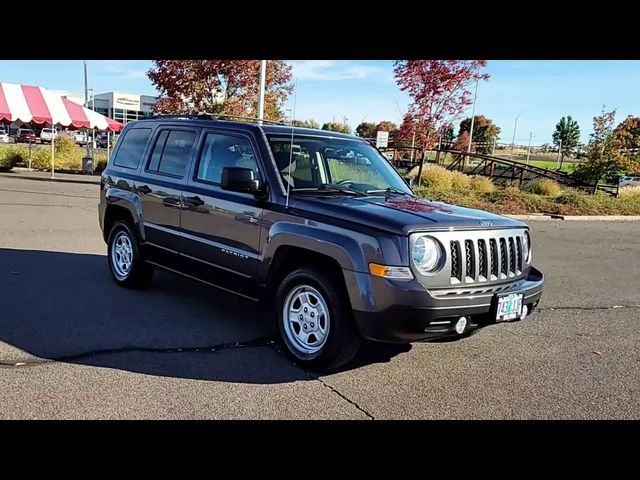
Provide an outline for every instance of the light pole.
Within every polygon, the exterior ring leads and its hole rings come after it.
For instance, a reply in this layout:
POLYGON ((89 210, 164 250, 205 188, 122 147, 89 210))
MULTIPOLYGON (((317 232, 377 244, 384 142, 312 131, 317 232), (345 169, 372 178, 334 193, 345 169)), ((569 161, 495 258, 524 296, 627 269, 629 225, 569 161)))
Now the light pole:
MULTIPOLYGON (((479 80, 477 80, 476 83, 475 91, 472 110, 471 122, 470 127, 469 140, 467 148, 467 153, 470 153, 472 142, 474 126, 475 114, 475 107, 479 80)), ((468 161, 468 156, 466 156, 464 160, 468 161)))
POLYGON ((265 88, 266 66, 267 60, 261 60, 260 67, 259 93, 258 106, 258 118, 261 122, 264 117, 264 104, 265 88))
POLYGON ((531 142, 533 134, 534 133, 530 132, 529 142, 527 152, 526 162, 528 166, 529 165, 530 153, 531 146, 531 142))
POLYGON ((511 150, 511 155, 513 161, 514 156, 515 138, 516 134, 517 124, 519 117, 525 112, 523 111, 516 116, 514 124, 514 130, 513 134, 511 150))

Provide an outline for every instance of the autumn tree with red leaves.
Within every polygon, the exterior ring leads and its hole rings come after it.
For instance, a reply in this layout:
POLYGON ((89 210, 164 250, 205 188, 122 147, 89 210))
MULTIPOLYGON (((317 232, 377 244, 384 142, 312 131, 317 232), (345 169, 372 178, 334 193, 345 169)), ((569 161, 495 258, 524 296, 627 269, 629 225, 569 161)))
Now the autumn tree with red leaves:
POLYGON ((401 140, 410 141, 415 129, 416 145, 430 148, 437 138, 456 117, 460 115, 471 102, 471 85, 480 80, 488 80, 489 75, 480 71, 488 63, 484 60, 400 60, 395 62, 394 71, 396 80, 401 89, 409 94, 413 101, 404 119, 397 136, 401 140))
MULTIPOLYGON (((161 93, 154 108, 157 113, 178 113, 203 112, 256 117, 258 106, 259 74, 260 60, 156 60, 147 74, 153 84, 161 93)), ((291 92, 291 66, 282 60, 269 60, 267 64, 265 84, 265 119, 283 120, 282 106, 291 92)))

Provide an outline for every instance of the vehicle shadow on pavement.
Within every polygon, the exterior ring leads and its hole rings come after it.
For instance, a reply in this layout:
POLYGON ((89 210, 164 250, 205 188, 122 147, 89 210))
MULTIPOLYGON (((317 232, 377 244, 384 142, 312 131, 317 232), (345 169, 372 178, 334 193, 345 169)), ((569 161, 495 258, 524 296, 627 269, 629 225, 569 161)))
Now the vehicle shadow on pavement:
MULTIPOLYGON (((0 349, 0 363, 38 363, 42 359, 91 366, 105 367, 152 375, 243 383, 280 383, 315 379, 315 375, 305 372, 274 348, 271 315, 263 306, 191 280, 156 271, 149 288, 141 291, 126 290, 115 285, 109 274, 106 257, 102 255, 0 248, 0 341, 20 350, 9 354, 0 349)), ((411 345, 390 345, 365 342, 361 353, 347 369, 357 368, 367 364, 388 362, 397 355, 410 349, 411 345)))

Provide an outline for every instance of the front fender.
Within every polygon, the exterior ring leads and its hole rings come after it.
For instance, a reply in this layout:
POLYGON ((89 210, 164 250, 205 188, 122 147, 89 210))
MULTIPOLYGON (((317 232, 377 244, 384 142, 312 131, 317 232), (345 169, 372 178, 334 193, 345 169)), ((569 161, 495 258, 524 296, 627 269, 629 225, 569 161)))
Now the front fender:
POLYGON ((270 266, 279 247, 288 246, 306 249, 333 258, 345 270, 360 272, 368 272, 368 264, 372 262, 381 263, 382 253, 380 243, 376 237, 334 226, 308 221, 302 223, 296 222, 282 221, 274 224, 270 227, 265 239, 263 251, 263 261, 260 266, 258 274, 258 281, 262 284, 266 283, 270 266))

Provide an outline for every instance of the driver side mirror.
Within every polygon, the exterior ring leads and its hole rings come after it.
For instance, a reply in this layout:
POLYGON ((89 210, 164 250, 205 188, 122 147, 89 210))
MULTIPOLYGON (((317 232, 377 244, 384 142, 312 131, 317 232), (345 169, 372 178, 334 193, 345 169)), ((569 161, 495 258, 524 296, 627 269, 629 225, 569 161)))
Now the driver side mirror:
POLYGON ((264 190, 264 186, 260 179, 257 179, 254 170, 250 168, 228 167, 224 167, 222 172, 221 183, 221 189, 226 190, 252 194, 258 196, 263 194, 264 190))

